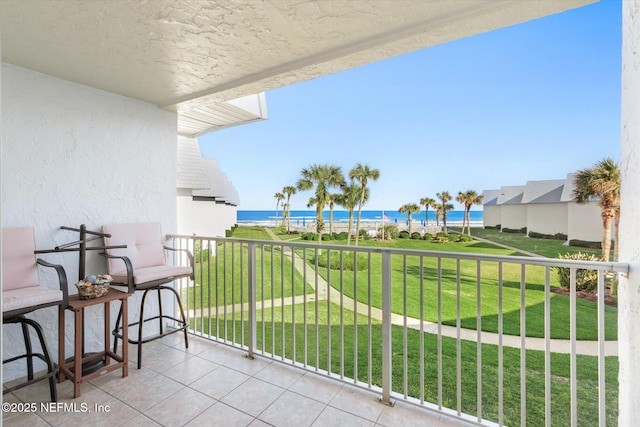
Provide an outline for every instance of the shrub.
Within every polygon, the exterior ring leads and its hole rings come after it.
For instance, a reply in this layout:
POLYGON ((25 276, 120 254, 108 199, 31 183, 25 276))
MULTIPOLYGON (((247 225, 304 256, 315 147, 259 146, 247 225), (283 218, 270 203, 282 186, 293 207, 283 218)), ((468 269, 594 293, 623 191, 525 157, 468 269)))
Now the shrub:
MULTIPOLYGON (((384 225, 384 235, 385 239, 397 239, 399 236, 399 232, 397 226, 390 224, 386 225, 384 225)), ((382 236, 380 232, 379 232, 377 237, 382 239, 382 236)))
MULTIPOLYGON (((576 290, 581 291, 594 291, 597 287, 598 274, 596 270, 578 269, 576 271, 576 290)), ((565 289, 570 289, 570 268, 564 267, 553 267, 557 272, 561 286, 565 289)), ((590 254, 580 253, 581 252, 573 254, 568 253, 564 255, 559 254, 558 259, 595 261, 600 261, 600 258, 590 254)))
POLYGON ((332 238, 333 237, 329 234, 323 234, 321 235, 322 237, 322 241, 330 241, 332 238))
POLYGON ((436 233, 435 237, 437 238, 441 238, 446 237, 448 238, 448 234, 442 231, 437 233, 436 233))
POLYGON ((336 240, 347 240, 348 234, 347 232, 341 232, 336 234, 336 240))
POLYGON ((302 240, 315 241, 317 240, 317 234, 315 233, 308 232, 302 234, 301 237, 302 240))
POLYGON ((415 232, 411 233, 411 239, 417 240, 421 240, 422 238, 422 237, 419 232, 415 232))
MULTIPOLYGON (((581 247, 595 249, 602 249, 602 245, 600 241, 596 242, 586 241, 575 239, 573 239, 569 241, 569 246, 581 247)), ((615 245, 615 241, 611 241, 611 249, 614 249, 615 245)))
MULTIPOLYGON (((334 250, 330 251, 325 250, 319 255, 317 257, 318 266, 325 268, 327 267, 327 258, 329 257, 330 268, 336 270, 340 268, 341 257, 340 256, 340 252, 334 250)), ((354 252, 343 252, 342 261, 342 266, 343 270, 352 271, 354 270, 354 252)), ((357 258, 356 267, 358 271, 363 271, 367 269, 368 263, 368 258, 366 254, 358 254, 357 258)), ((312 262, 315 263, 316 259, 315 256, 312 262)))
POLYGON ((468 242, 473 241, 473 238, 471 236, 465 235, 459 235, 458 239, 455 241, 460 242, 468 242))
POLYGON ((527 234, 527 228, 525 227, 518 229, 503 228, 502 230, 503 232, 512 233, 518 233, 527 234))
POLYGON ((422 236, 423 240, 429 241, 432 240, 432 235, 428 233, 425 233, 423 237, 422 236))
POLYGON ((410 236, 408 232, 404 230, 399 232, 398 237, 401 239, 408 239, 410 236))
POLYGON ((528 235, 529 237, 534 238, 544 239, 557 240, 564 240, 566 241, 568 237, 566 234, 561 233, 557 233, 553 235, 549 234, 538 233, 533 231, 530 231, 528 235))

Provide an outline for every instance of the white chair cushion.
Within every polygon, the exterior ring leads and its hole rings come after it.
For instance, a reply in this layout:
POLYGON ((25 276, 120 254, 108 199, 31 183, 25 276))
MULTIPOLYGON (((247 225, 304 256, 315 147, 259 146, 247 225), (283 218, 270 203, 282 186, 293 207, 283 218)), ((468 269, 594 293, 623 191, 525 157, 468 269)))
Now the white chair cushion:
MULTIPOLYGON (((171 277, 178 277, 190 275, 192 272, 192 267, 164 265, 160 266, 134 269, 134 284, 137 285, 156 280, 171 277)), ((127 281, 127 274, 126 270, 110 273, 115 282, 126 283, 127 281)))
POLYGON ((59 301, 63 300, 63 294, 61 290, 50 289, 42 286, 31 286, 33 287, 15 289, 11 290, 6 290, 2 292, 2 313, 31 306, 36 306, 42 304, 59 301))

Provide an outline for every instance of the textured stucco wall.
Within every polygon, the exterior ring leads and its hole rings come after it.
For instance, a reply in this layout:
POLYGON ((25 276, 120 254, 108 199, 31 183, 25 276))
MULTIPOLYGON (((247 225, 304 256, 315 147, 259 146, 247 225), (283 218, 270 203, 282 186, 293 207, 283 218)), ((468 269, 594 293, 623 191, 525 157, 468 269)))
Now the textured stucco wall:
MULTIPOLYGON (((10 65, 2 64, 2 227, 30 225, 35 227, 37 248, 42 249, 77 240, 79 234, 59 229, 63 225, 77 227, 84 222, 90 230, 97 230, 105 223, 148 221, 161 221, 164 233, 174 233, 176 228, 176 115, 149 104, 86 87, 10 65)), ((86 346, 89 351, 98 349, 102 342, 102 317, 95 307, 86 312, 87 333, 86 346)), ((33 314, 45 328, 50 347, 57 359, 57 312, 52 308, 33 314)), ((44 259, 64 265, 70 282, 70 291, 74 294, 78 271, 77 253, 42 255, 44 259)), ((106 272, 105 261, 94 252, 90 252, 86 272, 106 272)), ((10 350, 12 340, 17 337, 17 326, 4 326, 3 347, 6 356, 10 350)), ((73 315, 68 314, 66 323, 68 356, 72 353, 71 323, 73 315)), ((41 269, 41 282, 47 286, 56 287, 55 276, 41 269)), ((6 365, 5 380, 22 374, 16 368, 6 365)), ((135 296, 130 302, 130 315, 137 315, 139 305, 135 296)))
POLYGON ((191 195, 179 195, 177 203, 178 219, 178 233, 190 235, 194 234, 204 237, 225 237, 225 230, 229 229, 236 223, 237 209, 235 206, 220 204, 210 201, 193 201, 191 195))
POLYGON ((638 238, 640 234, 640 160, 640 0, 627 0, 623 2, 622 91, 621 168, 622 176, 620 242, 620 260, 631 263, 631 270, 627 278, 621 278, 619 290, 619 312, 618 316, 619 330, 619 413, 618 426, 637 425, 640 412, 640 394, 637 389, 640 382, 640 244, 638 238))
POLYGON ((526 205, 501 205, 501 224, 502 228, 519 229, 525 227, 527 224, 527 216, 526 205))
POLYGON ((553 235, 557 233, 567 234, 568 223, 567 212, 567 203, 545 203, 543 204, 527 204, 527 228, 528 232, 534 232, 553 235))
POLYGON ((574 202, 568 202, 568 236, 570 240, 574 239, 594 242, 598 242, 602 240, 603 232, 601 213, 600 209, 594 201, 587 204, 578 204, 574 202))
POLYGON ((490 226, 494 227, 497 225, 501 224, 501 206, 483 206, 483 226, 490 226))

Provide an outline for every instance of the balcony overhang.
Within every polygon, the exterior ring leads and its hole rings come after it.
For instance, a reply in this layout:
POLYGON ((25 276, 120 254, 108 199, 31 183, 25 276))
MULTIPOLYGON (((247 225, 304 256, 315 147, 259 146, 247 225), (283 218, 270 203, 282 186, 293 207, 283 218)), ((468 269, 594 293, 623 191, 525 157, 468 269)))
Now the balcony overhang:
POLYGON ((450 1, 434 0, 322 2, 312 1, 285 2, 278 0, 226 2, 160 1, 150 2, 76 1, 48 0, 29 2, 18 0, 3 0, 0 4, 0 22, 2 46, 2 61, 77 83, 148 102, 178 113, 180 134, 193 136, 241 123, 263 119, 267 115, 248 111, 228 101, 405 53, 582 6, 596 0, 466 0, 450 1))

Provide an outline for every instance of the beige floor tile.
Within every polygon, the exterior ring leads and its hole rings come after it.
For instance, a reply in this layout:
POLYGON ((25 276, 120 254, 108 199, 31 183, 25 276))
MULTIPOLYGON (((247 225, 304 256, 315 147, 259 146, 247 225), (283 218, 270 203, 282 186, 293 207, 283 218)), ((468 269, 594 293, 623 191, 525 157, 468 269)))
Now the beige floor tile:
POLYGON ((2 419, 2 425, 6 427, 43 427, 50 426, 42 418, 35 413, 23 412, 9 415, 3 412, 2 419))
POLYGON ((189 423, 188 422, 187 427, 207 427, 214 426, 237 427, 244 427, 249 425, 253 425, 254 418, 245 413, 220 402, 218 402, 212 406, 189 423))
POLYGON ((64 427, 104 426, 106 427, 113 426, 118 426, 131 420, 137 417, 139 413, 131 407, 116 399, 97 404, 100 406, 89 406, 87 412, 64 414, 64 421, 58 425, 64 427))
POLYGON ((286 389, 290 387, 304 375, 303 371, 277 363, 274 362, 270 364, 256 374, 255 373, 255 378, 262 380, 286 389))
POLYGON ((105 375, 101 376, 90 381, 91 384, 110 394, 117 396, 122 390, 134 387, 138 384, 149 380, 157 376, 159 373, 147 368, 138 369, 130 365, 129 368, 127 377, 122 377, 121 370, 115 371, 105 375))
POLYGON ((173 394, 184 388, 182 384, 158 374, 157 376, 149 380, 142 382, 131 388, 122 390, 117 397, 121 400, 139 411, 145 411, 173 394))
POLYGON ((278 387, 256 379, 250 378, 224 397, 221 401, 237 409, 256 417, 282 395, 284 389, 278 387))
POLYGON ((217 402, 213 398, 191 389, 185 388, 149 409, 144 414, 151 419, 166 427, 183 426, 217 402))
POLYGON ((271 364, 272 362, 265 359, 256 356, 253 360, 246 357, 246 354, 241 355, 241 356, 229 359, 225 362, 225 366, 239 371, 251 376, 255 375, 263 369, 271 364))
MULTIPOLYGON (((176 349, 172 347, 168 347, 162 351, 152 352, 143 352, 142 367, 150 369, 160 373, 168 372, 172 367, 184 362, 194 356, 181 350, 176 349)), ((133 365, 137 369, 137 363, 133 365)))
POLYGON ((308 397, 323 403, 329 403, 337 394, 342 389, 342 384, 335 382, 312 373, 305 373, 301 378, 292 385, 289 389, 290 390, 308 397))
POLYGON ((225 366, 221 366, 198 380, 190 384, 190 388, 192 388, 219 400, 239 386, 250 378, 250 376, 226 367, 225 366))
POLYGON ((379 400, 379 395, 349 386, 344 386, 329 404, 331 406, 371 421, 376 422, 385 407, 379 400))
POLYGON ((220 344, 218 344, 213 348, 209 349, 199 353, 198 356, 206 359, 213 362, 221 365, 226 363, 230 360, 237 357, 241 357, 247 354, 245 351, 220 344))
POLYGON ((259 419, 268 423, 274 426, 285 427, 299 427, 310 426, 316 419, 324 409, 326 405, 306 397, 286 390, 279 398, 258 416, 259 419))
POLYGON ((408 427, 438 426, 440 422, 440 415, 419 408, 415 408, 398 402, 395 406, 391 407, 385 405, 377 421, 378 426, 393 427, 400 425, 408 427))
POLYGON ((161 425, 141 414, 136 417, 124 423, 119 427, 158 427, 161 425))
POLYGON ((338 426, 361 427, 372 427, 376 424, 368 420, 332 407, 327 406, 312 425, 315 427, 334 427, 338 426))
POLYGON ((164 372, 164 375, 181 383, 187 385, 205 376, 209 373, 221 366, 200 357, 194 356, 183 362, 170 368, 164 372))

